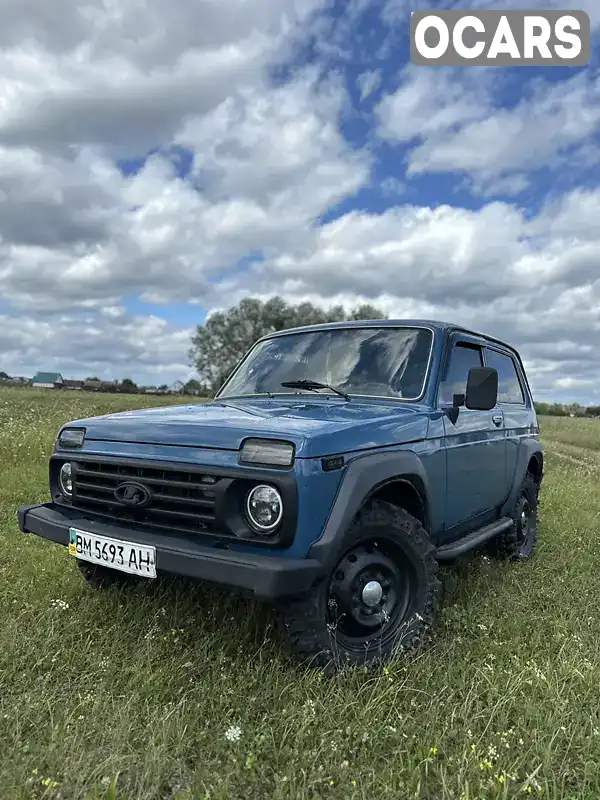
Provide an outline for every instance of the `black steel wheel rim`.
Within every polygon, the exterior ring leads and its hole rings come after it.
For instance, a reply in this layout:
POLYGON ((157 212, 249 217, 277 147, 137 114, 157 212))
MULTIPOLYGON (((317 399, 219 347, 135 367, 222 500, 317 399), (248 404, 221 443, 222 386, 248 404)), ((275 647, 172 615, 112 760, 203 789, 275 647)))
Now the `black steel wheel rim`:
POLYGON ((414 569, 406 556, 397 544, 377 538, 362 541, 344 554, 333 571, 330 581, 327 602, 327 624, 338 642, 348 649, 362 651, 375 642, 382 647, 394 636, 409 612, 416 578, 414 569))
POLYGON ((529 544, 533 535, 534 525, 534 516, 533 509, 527 497, 523 494, 518 505, 516 519, 516 539, 517 549, 519 553, 525 550, 529 544))

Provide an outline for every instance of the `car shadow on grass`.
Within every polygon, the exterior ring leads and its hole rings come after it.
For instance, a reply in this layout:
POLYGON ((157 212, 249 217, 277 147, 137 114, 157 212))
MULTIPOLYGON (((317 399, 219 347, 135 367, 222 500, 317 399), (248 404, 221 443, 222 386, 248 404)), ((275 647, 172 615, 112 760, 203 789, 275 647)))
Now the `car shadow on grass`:
POLYGON ((119 603, 126 613, 136 614, 138 624, 143 619, 149 631, 159 620, 161 629, 171 631, 180 629, 190 633, 189 640, 209 642, 211 649, 228 658, 250 658, 260 648, 272 643, 274 655, 277 651, 278 641, 272 630, 274 626, 274 613, 270 606, 238 591, 230 590, 220 585, 175 575, 163 575, 152 581, 142 579, 124 588, 115 588, 107 591, 118 593, 119 603))
MULTIPOLYGON (((214 584, 180 576, 163 574, 153 581, 141 580, 125 590, 115 589, 119 594, 119 603, 127 614, 135 614, 138 623, 142 620, 149 631, 158 619, 162 631, 182 629, 190 632, 188 641, 193 648, 195 639, 216 656, 236 661, 252 661, 260 650, 271 663, 293 666, 283 640, 277 630, 275 611, 272 605, 258 601, 249 595, 214 584)), ((453 611, 468 614, 476 610, 479 596, 489 591, 490 582, 502 582, 502 570, 480 550, 459 557, 453 562, 440 564, 439 575, 442 586, 440 600, 439 617, 443 617, 445 609, 452 607, 453 611)), ((428 645, 435 644, 438 635, 434 629, 428 645)))

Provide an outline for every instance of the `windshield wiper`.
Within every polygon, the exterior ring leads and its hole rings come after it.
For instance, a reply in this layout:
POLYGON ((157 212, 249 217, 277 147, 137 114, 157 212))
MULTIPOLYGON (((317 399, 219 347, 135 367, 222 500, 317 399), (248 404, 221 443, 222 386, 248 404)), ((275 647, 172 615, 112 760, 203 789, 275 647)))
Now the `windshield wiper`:
POLYGON ((316 381, 307 379, 301 379, 299 380, 283 382, 280 385, 287 388, 294 388, 310 390, 328 389, 343 397, 349 402, 351 398, 348 394, 333 386, 316 381))

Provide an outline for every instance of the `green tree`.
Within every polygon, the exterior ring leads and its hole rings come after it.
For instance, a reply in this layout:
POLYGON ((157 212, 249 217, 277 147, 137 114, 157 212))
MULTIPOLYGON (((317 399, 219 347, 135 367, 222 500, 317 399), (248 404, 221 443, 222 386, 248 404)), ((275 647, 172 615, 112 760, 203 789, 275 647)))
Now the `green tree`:
POLYGON ((203 383, 212 391, 216 391, 247 351, 257 339, 271 332, 300 326, 320 323, 353 320, 382 319, 386 317, 383 311, 375 306, 367 304, 359 305, 348 312, 343 306, 334 306, 324 310, 307 302, 296 305, 287 304, 280 296, 266 301, 248 298, 224 312, 217 312, 208 316, 203 325, 198 325, 192 339, 192 345, 189 355, 203 383))
POLYGON ((185 383, 184 388, 184 393, 192 395, 203 394, 203 388, 199 381, 195 379, 191 379, 185 383))
POLYGON ((9 380, 11 379, 9 375, 5 372, 4 371, 0 371, 0 380, 9 380))
POLYGON ((138 388, 134 381, 129 378, 126 378, 121 381, 119 388, 119 391, 123 393, 137 393, 138 388))

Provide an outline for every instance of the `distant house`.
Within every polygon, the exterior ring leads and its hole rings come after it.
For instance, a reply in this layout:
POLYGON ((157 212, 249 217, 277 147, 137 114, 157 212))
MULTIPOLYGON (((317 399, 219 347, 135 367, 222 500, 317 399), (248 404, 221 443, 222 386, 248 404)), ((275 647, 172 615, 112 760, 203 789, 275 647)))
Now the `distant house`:
POLYGON ((78 380, 65 379, 63 383, 63 388, 73 390, 81 390, 84 385, 84 381, 78 380))
POLYGON ((57 388, 62 388, 64 381, 60 373, 42 372, 37 372, 32 381, 32 386, 38 388, 48 388, 52 389, 57 388))
POLYGON ((172 384, 168 387, 167 392, 171 394, 179 394, 183 393, 184 389, 184 385, 182 381, 178 380, 172 384))
POLYGON ((85 380, 83 383, 83 389, 90 391, 99 391, 101 387, 102 383, 100 380, 85 380))

